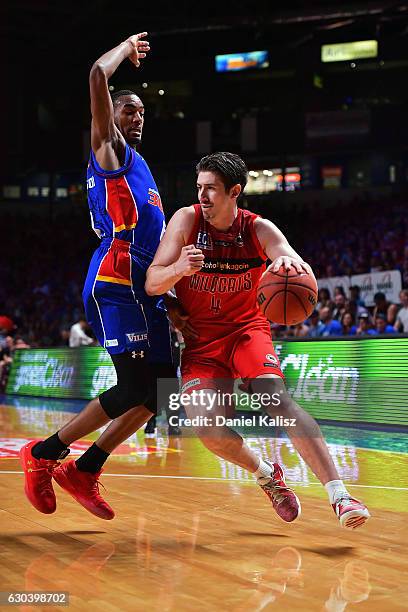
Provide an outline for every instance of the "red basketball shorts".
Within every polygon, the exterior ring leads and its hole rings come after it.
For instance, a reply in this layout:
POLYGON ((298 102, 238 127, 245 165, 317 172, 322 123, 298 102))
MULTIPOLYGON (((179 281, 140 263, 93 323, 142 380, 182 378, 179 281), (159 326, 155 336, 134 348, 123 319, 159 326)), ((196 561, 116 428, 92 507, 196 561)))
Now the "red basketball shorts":
POLYGON ((235 379, 252 379, 269 373, 284 378, 279 361, 274 349, 268 323, 255 326, 246 326, 228 335, 199 347, 187 346, 182 353, 181 363, 182 389, 183 393, 199 389, 217 389, 222 388, 229 391, 233 386, 235 379))

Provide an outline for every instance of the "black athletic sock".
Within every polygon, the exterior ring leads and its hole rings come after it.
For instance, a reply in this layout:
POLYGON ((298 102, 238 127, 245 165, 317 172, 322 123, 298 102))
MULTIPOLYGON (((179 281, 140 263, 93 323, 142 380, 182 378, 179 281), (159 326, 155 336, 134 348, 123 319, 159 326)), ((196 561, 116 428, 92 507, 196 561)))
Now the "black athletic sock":
POLYGON ((55 460, 60 459, 63 452, 65 457, 69 452, 68 447, 63 443, 61 441, 58 436, 58 433, 56 433, 51 436, 45 440, 38 443, 33 447, 31 451, 34 458, 39 459, 55 460))
POLYGON ((75 461, 77 469, 80 471, 89 472, 94 474, 100 471, 103 465, 109 456, 110 454, 100 448, 94 443, 93 443, 90 448, 85 451, 85 452, 80 458, 75 461))

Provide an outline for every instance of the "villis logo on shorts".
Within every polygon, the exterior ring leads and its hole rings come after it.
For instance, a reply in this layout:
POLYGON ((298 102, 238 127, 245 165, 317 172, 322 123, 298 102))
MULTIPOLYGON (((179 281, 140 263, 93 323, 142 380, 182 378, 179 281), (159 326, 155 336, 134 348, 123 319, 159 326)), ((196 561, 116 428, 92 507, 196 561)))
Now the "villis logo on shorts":
POLYGON ((129 343, 134 343, 139 342, 145 340, 147 340, 149 334, 145 333, 137 332, 133 332, 131 333, 126 333, 126 336, 129 343))

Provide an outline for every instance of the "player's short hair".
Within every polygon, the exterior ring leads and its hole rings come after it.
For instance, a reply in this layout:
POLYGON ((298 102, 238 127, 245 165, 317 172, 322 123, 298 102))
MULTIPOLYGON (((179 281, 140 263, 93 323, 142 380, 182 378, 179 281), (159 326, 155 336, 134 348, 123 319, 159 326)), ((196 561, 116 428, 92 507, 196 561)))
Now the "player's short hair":
POLYGON ((243 191, 247 183, 248 177, 248 169, 244 161, 236 154, 228 152, 216 152, 202 158, 197 165, 196 168, 197 175, 203 171, 210 171, 218 174, 227 190, 231 189, 234 185, 239 184, 241 185, 243 191))
POLYGON ((111 97, 113 105, 122 97, 132 95, 136 95, 134 96, 139 97, 136 93, 130 90, 119 90, 119 91, 111 93, 111 97))

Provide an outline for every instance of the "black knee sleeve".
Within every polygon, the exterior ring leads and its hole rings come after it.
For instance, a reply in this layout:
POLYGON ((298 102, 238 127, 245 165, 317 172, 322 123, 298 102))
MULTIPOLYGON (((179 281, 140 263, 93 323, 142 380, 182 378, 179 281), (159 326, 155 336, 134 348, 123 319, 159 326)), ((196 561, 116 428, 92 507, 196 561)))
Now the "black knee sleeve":
POLYGON ((151 381, 149 397, 145 404, 146 407, 155 414, 163 408, 167 408, 170 394, 178 391, 178 384, 175 367, 170 363, 151 363, 151 381))
POLYGON ((142 358, 136 354, 135 358, 132 352, 127 352, 111 356, 117 375, 117 385, 102 393, 99 397, 100 402, 103 409, 110 418, 113 419, 120 416, 132 408, 139 405, 145 405, 153 412, 152 408, 147 405, 152 388, 151 379, 151 371, 148 363, 146 357, 142 358))

